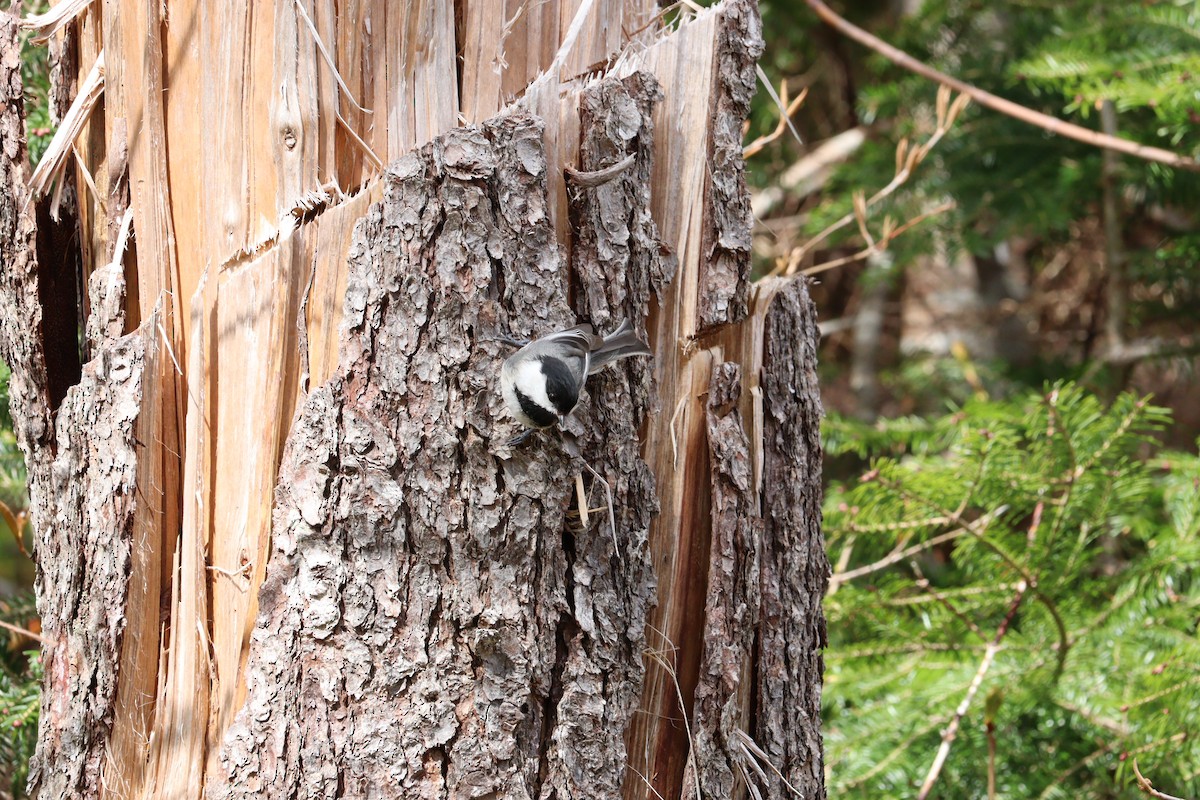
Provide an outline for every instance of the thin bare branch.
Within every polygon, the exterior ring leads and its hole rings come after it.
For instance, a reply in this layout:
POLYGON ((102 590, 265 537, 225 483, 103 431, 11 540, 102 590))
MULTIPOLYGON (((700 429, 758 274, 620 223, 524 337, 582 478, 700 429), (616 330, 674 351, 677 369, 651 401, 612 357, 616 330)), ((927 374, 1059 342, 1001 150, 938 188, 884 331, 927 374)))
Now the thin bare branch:
POLYGON ((38 634, 25 628, 0 620, 0 627, 11 632, 30 638, 40 643, 44 644, 44 639, 38 634))
MULTIPOLYGON (((896 171, 892 180, 868 199, 865 204, 867 210, 890 195, 909 180, 916 168, 949 131, 958 117, 971 100, 964 94, 951 101, 951 87, 942 85, 938 91, 936 105, 936 123, 934 133, 921 145, 910 146, 907 139, 903 139, 898 143, 896 153, 896 171)), ((794 274, 803 256, 814 249, 832 234, 855 221, 859 212, 855 210, 845 215, 809 240, 790 257, 787 274, 794 274)), ((804 271, 810 275, 814 269, 804 271)), ((927 218, 921 215, 916 221, 927 218)), ((904 227, 911 227, 914 222, 904 227)), ((869 247, 867 253, 872 252, 869 247)))
POLYGON ((1091 145, 1190 171, 1200 171, 1200 162, 1164 149, 1139 144, 1130 140, 1097 132, 1042 113, 997 96, 939 71, 931 67, 847 21, 833 11, 821 0, 805 0, 809 7, 828 24, 850 38, 879 53, 897 65, 928 79, 948 86, 986 107, 1053 133, 1091 145))
POLYGON ((862 576, 873 573, 906 559, 923 551, 957 538, 967 533, 966 528, 960 528, 924 541, 898 552, 892 553, 873 563, 844 572, 836 573, 831 576, 829 583, 831 594, 836 586, 862 576))
POLYGON ((1141 772, 1135 758, 1132 765, 1138 787, 1144 793, 1152 797, 1162 800, 1184 800, 1184 799, 1161 791, 1154 788, 1152 784, 1141 772))
POLYGON ((960 703, 950 723, 943 734, 942 741, 934 760, 917 796, 917 800, 926 800, 944 765, 963 718, 982 683, 1000 648, 1000 644, 1025 595, 1028 585, 1022 582, 1019 587, 1006 615, 999 626, 992 640, 986 647, 984 657, 963 699, 960 703))
POLYGON ((791 118, 804 102, 808 94, 808 87, 804 88, 797 97, 789 102, 788 97, 787 82, 785 78, 781 83, 780 98, 780 119, 775 129, 770 133, 760 137, 744 147, 742 156, 747 159, 755 155, 768 145, 780 138, 786 129, 791 126, 791 118))
MULTIPOLYGON (((864 259, 875 253, 882 252, 890 242, 916 225, 930 218, 952 210, 957 206, 953 201, 949 201, 917 216, 888 232, 887 238, 873 246, 869 246, 852 255, 822 263, 803 270, 802 274, 809 276, 817 274, 864 259)), ((785 272, 793 275, 803 255, 810 250, 810 243, 794 251, 794 257, 790 258, 785 272)), ((854 215, 850 215, 850 219, 854 220, 854 215)))
POLYGON ((570 167, 565 167, 564 172, 573 184, 586 188, 593 188, 604 184, 612 180, 631 166, 635 160, 635 153, 631 153, 616 163, 598 170, 590 171, 580 171, 570 167))

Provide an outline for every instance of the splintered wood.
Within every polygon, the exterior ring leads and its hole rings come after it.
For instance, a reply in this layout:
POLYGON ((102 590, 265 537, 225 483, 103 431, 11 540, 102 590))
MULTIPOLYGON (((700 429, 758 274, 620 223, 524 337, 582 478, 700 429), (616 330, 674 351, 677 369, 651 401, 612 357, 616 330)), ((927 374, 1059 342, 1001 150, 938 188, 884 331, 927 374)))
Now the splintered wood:
POLYGON ((30 466, 48 672, 33 787, 47 798, 421 797, 623 798, 823 795, 819 709, 823 576, 814 316, 803 283, 750 287, 750 214, 739 141, 762 44, 754 0, 727 0, 704 12, 662 8, 653 0, 281 0, 243 4, 109 0, 66 4, 52 20, 79 83, 103 61, 105 78, 60 144, 76 186, 90 363, 51 421, 24 153, 14 23, 0 14, 0 346, 13 371, 13 411, 30 466), (653 346, 655 358, 626 360, 597 374, 562 435, 536 438, 515 452, 504 443, 516 431, 493 385, 506 350, 489 336, 535 336, 585 320, 606 333, 626 318, 653 346))

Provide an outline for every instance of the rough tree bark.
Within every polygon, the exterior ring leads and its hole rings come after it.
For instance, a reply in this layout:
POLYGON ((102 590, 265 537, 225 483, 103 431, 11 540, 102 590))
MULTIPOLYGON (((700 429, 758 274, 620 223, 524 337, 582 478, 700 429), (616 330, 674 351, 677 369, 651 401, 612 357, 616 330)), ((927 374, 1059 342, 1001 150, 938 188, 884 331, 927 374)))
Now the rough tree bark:
POLYGON ((750 283, 749 206, 739 143, 762 43, 755 2, 730 0, 665 30, 652 0, 575 0, 532 6, 471 0, 400 9, 381 0, 276 2, 236 10, 180 0, 159 4, 117 0, 87 6, 75 24, 83 73, 103 48, 109 68, 102 106, 76 150, 97 190, 79 197, 90 361, 52 419, 41 333, 34 220, 27 212, 13 26, 0 23, 0 253, 0 332, 35 501, 47 678, 35 781, 42 797, 504 797, 532 799, 823 796, 819 706, 826 564, 821 538, 815 315, 803 283, 750 283), (494 382, 506 350, 491 335, 534 336, 584 320, 607 332, 626 317, 653 346, 655 358, 628 359, 594 377, 564 432, 539 436, 517 450, 494 382), (197 103, 222 121, 209 137, 194 130, 197 103))

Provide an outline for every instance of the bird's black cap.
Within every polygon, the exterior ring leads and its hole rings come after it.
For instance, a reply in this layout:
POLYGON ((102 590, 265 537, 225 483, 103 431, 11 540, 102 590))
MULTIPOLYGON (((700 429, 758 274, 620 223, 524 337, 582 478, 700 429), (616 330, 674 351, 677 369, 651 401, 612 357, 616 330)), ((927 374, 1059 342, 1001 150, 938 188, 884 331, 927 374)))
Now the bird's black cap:
POLYGON ((549 356, 541 358, 541 371, 545 375, 547 395, 559 415, 567 415, 575 406, 579 397, 579 390, 578 379, 564 361, 554 357, 549 356))

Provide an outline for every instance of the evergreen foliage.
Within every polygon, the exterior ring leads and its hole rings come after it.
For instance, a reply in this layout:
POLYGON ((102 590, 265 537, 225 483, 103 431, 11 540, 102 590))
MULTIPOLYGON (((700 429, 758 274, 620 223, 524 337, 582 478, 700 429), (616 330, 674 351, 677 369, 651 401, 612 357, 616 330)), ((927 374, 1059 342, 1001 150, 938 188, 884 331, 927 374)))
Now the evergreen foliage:
POLYGON ((1108 406, 1073 384, 1055 384, 1044 393, 1007 401, 972 400, 946 416, 924 422, 910 419, 868 425, 831 417, 825 437, 830 454, 885 452, 860 479, 832 486, 825 507, 826 529, 835 575, 825 606, 830 631, 825 700, 831 797, 912 797, 922 783, 947 728, 1005 618, 1010 621, 954 740, 935 797, 987 797, 990 725, 998 797, 1135 797, 1131 759, 1164 791, 1195 795, 1200 784, 1200 706, 1200 647, 1196 629, 1200 590, 1195 578, 1200 556, 1200 458, 1178 453, 1156 453, 1155 435, 1170 422, 1166 412, 1128 393, 1108 406))
MULTIPOLYGON (((2 630, 0 640, 5 645, 0 648, 0 798, 24 798, 29 765, 36 743, 42 673, 40 655, 37 650, 22 651, 31 642, 26 636, 2 630)), ((34 592, 24 591, 0 603, 0 618, 9 624, 28 629, 36 624, 37 616, 34 592)))
POLYGON ((0 783, 0 795, 15 798, 27 797, 25 789, 28 777, 29 762, 33 755, 36 743, 40 705, 40 688, 42 677, 40 654, 36 651, 27 651, 24 655, 27 667, 20 669, 12 669, 5 663, 0 669, 0 783))
MULTIPOLYGON (((38 163, 53 137, 54 127, 51 118, 49 97, 50 77, 49 48, 45 45, 33 44, 31 33, 22 33, 21 73, 22 83, 25 91, 26 135, 30 162, 34 165, 38 163)), ((22 13, 30 15, 46 12, 50 4, 45 0, 37 0, 37 2, 26 3, 22 13)))

